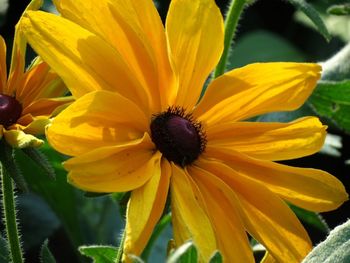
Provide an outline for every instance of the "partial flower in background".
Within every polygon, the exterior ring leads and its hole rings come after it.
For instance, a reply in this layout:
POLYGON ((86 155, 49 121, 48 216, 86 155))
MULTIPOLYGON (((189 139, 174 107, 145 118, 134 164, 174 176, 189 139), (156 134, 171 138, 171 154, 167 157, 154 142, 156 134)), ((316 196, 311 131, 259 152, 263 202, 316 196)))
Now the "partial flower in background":
POLYGON ((77 100, 54 119, 47 132, 48 140, 53 147, 66 155, 76 156, 64 163, 70 182, 83 190, 98 192, 119 192, 132 191, 127 212, 126 238, 124 247, 125 259, 131 254, 140 255, 164 209, 169 189, 170 193, 175 242, 178 246, 191 238, 198 247, 201 260, 206 262, 215 250, 219 248, 226 262, 254 262, 246 231, 267 248, 270 258, 283 262, 300 262, 312 248, 309 237, 297 218, 284 201, 317 212, 334 210, 348 198, 344 188, 336 178, 321 170, 291 167, 273 162, 302 157, 319 151, 325 139, 326 129, 316 117, 305 117, 289 123, 260 123, 245 121, 254 116, 275 111, 291 111, 301 106, 312 92, 320 75, 320 65, 304 63, 260 63, 233 70, 212 81, 201 99, 200 95, 205 81, 219 60, 223 44, 223 23, 221 15, 213 0, 172 0, 164 28, 152 0, 111 1, 107 0, 93 1, 62 0, 54 2, 61 16, 35 11, 28 11, 21 24, 21 28, 33 48, 62 78, 77 100))
MULTIPOLYGON (((50 69, 48 65, 39 58, 36 58, 30 66, 25 70, 25 64, 26 42, 22 33, 16 28, 13 47, 11 64, 9 74, 7 74, 6 57, 6 45, 4 40, 0 35, 0 138, 4 137, 11 146, 20 148, 33 147, 38 147, 44 142, 34 135, 43 135, 45 132, 45 127, 49 122, 49 118, 58 112, 60 107, 62 108, 72 101, 72 97, 63 97, 67 93, 67 89, 60 78, 50 69)), ((27 10, 37 10, 41 5, 40 1, 33 1, 27 8, 27 10)))

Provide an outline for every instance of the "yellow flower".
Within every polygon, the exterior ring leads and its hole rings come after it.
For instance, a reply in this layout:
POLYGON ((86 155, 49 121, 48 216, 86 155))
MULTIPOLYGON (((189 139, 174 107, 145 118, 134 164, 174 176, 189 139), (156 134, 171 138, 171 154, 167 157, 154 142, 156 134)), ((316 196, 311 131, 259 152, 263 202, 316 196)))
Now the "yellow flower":
POLYGON ((47 132, 48 140, 54 148, 63 153, 74 157, 64 163, 70 182, 83 190, 99 192, 119 192, 132 191, 127 211, 126 239, 124 249, 125 255, 141 253, 162 213, 169 193, 171 201, 174 236, 177 246, 192 238, 199 249, 201 260, 206 262, 216 249, 220 250, 227 262, 253 262, 254 258, 248 241, 247 232, 264 245, 275 260, 282 262, 299 262, 311 250, 311 243, 305 230, 284 201, 317 212, 335 209, 348 198, 344 188, 336 178, 321 170, 291 167, 273 162, 314 154, 321 148, 326 134, 325 128, 316 117, 305 117, 290 123, 260 123, 245 121, 254 116, 274 111, 291 111, 301 106, 312 92, 319 77, 321 68, 317 64, 279 63, 260 63, 233 70, 211 82, 203 98, 199 99, 204 82, 220 58, 223 44, 223 20, 214 0, 173 0, 168 11, 165 29, 151 0, 101 0, 97 1, 79 0, 61 0, 54 3, 62 16, 36 11, 28 11, 22 22, 21 27, 33 48, 63 79, 77 100, 54 119, 47 132))
MULTIPOLYGON (((58 98, 65 94, 67 90, 61 79, 40 58, 36 58, 30 67, 24 72, 26 43, 22 33, 16 28, 12 53, 11 67, 7 78, 6 55, 6 45, 4 40, 0 35, 0 140, 3 136, 7 142, 12 146, 21 148, 30 147, 38 147, 44 142, 32 135, 37 135, 44 134, 45 130, 45 126, 49 123, 49 119, 55 112, 55 110, 72 100, 68 97, 58 98)), ((35 10, 41 6, 41 1, 33 1, 27 8, 27 10, 35 10)))

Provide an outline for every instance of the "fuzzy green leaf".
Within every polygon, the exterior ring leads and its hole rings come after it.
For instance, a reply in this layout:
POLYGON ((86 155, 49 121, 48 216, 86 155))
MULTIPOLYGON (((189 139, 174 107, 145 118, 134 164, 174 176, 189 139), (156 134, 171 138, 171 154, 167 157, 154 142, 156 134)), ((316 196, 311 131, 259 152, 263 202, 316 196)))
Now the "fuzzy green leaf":
POLYGON ((321 243, 314 248, 311 252, 301 263, 320 263, 318 262, 327 263, 344 263, 350 261, 350 220, 349 220, 342 225, 338 226, 333 230, 330 233, 326 240, 321 243))
POLYGON ((92 258, 94 263, 113 263, 116 258, 117 252, 118 249, 116 247, 108 246, 100 246, 94 245, 96 246, 83 246, 79 247, 79 250, 81 254, 89 257, 92 258))
POLYGON ((198 255, 197 250, 192 241, 188 241, 174 251, 169 257, 167 261, 167 263, 190 263, 197 262, 198 260, 198 255))
MULTIPOLYGON (((346 79, 350 79, 350 43, 343 48, 335 55, 328 60, 326 62, 322 63, 322 80, 333 81, 342 81, 346 79)), ((350 28, 350 23, 349 25, 349 30, 350 28)))
POLYGON ((41 248, 40 255, 40 262, 43 263, 56 263, 56 261, 54 257, 48 247, 48 240, 46 239, 43 244, 41 248))
POLYGON ((310 104, 317 114, 321 116, 329 119, 333 122, 340 128, 350 133, 350 81, 337 82, 323 81, 318 84, 317 88, 312 95, 309 100, 310 104))
POLYGON ((44 153, 43 153, 39 150, 36 148, 30 147, 26 147, 28 148, 23 148, 22 151, 37 164, 40 168, 44 170, 48 176, 52 179, 55 179, 56 175, 55 176, 55 172, 51 164, 48 160, 44 153))
POLYGON ((286 0, 290 3, 305 14, 313 23, 316 27, 318 31, 322 34, 327 41, 331 40, 331 36, 326 26, 317 10, 315 9, 309 4, 304 0, 286 0))

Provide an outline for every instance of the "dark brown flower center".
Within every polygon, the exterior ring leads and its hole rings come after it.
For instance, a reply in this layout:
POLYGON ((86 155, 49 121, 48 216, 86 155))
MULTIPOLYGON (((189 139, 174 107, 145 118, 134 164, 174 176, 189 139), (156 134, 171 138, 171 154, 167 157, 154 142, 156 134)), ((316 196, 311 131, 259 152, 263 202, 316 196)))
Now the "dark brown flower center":
POLYGON ((7 95, 1 94, 0 95, 0 124, 6 127, 7 127, 13 124, 18 120, 21 115, 22 111, 22 107, 20 103, 13 97, 7 95))
POLYGON ((185 114, 184 110, 178 107, 174 108, 170 108, 165 112, 155 115, 151 123, 151 134, 152 140, 155 144, 158 150, 166 157, 168 161, 172 161, 177 164, 183 167, 190 164, 197 159, 200 154, 204 151, 206 143, 206 139, 200 123, 193 120, 192 116, 189 114, 185 114))

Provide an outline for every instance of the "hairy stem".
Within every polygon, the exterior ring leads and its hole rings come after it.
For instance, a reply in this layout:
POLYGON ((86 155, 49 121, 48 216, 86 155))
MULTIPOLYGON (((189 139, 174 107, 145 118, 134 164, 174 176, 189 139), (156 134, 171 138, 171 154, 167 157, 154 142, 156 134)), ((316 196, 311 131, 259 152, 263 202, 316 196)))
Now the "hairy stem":
POLYGON ((1 177, 2 183, 2 195, 3 207, 4 223, 5 225, 7 238, 10 250, 10 255, 12 262, 17 263, 23 263, 23 254, 20 241, 18 230, 16 217, 15 198, 12 179, 7 172, 5 166, 4 168, 1 163, 0 170, 1 177))
POLYGON ((230 4, 228 12, 225 19, 225 28, 224 45, 224 49, 220 60, 214 72, 213 77, 214 79, 218 77, 224 73, 225 71, 227 62, 232 41, 233 41, 239 20, 247 0, 232 0, 230 4))
POLYGON ((123 250, 125 237, 126 233, 125 235, 126 230, 124 230, 121 238, 118 250, 116 260, 115 258, 115 263, 120 263, 122 262, 123 250))

